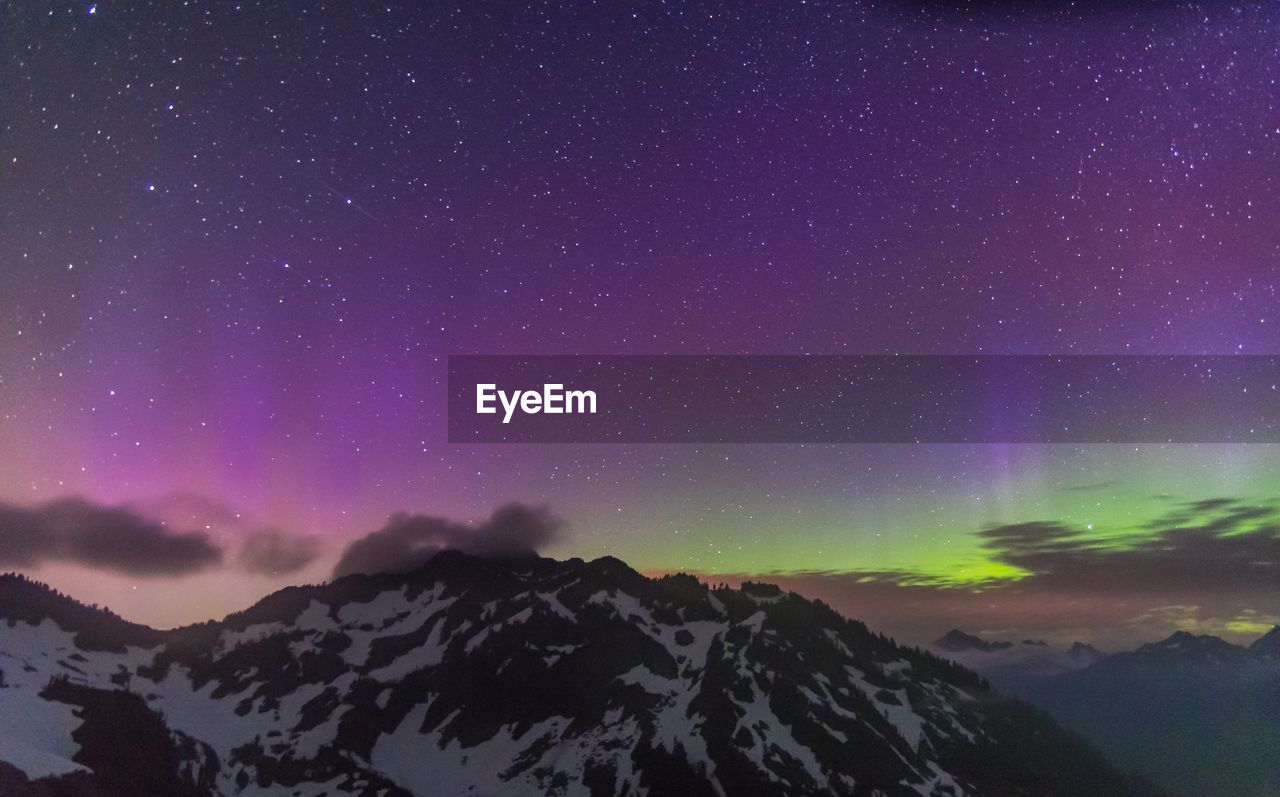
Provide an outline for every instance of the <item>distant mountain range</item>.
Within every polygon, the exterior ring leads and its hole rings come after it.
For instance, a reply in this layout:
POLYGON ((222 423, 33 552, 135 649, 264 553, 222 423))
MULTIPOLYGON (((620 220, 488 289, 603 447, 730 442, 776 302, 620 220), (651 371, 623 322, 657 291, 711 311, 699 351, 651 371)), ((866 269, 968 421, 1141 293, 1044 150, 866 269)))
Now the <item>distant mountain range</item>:
POLYGON ((399 797, 410 795, 752 795, 1128 797, 1161 793, 1117 773, 1085 742, 1037 710, 991 691, 977 674, 927 652, 901 646, 828 608, 765 584, 713 589, 688 576, 647 579, 616 560, 483 559, 445 551, 411 574, 344 577, 328 584, 285 589, 222 621, 163 632, 137 626, 13 574, 0 579, 0 793, 11 797, 69 797, 257 795, 399 797))
POLYGON ((1280 630, 1278 626, 1245 648, 1218 638, 1179 631, 1164 640, 1107 656, 1079 643, 1064 652, 1033 643, 992 642, 954 629, 933 644, 934 651, 984 675, 996 688, 1026 698, 1093 742, 1116 765, 1145 776, 1176 793, 1194 797, 1220 795, 1235 797, 1273 797, 1280 794, 1280 630))
POLYGON ((1019 641, 987 640, 954 628, 933 643, 932 648, 938 655, 956 662, 982 675, 999 689, 1017 694, 1024 692, 1028 683, 1084 668, 1093 664, 1105 657, 1103 653, 1089 644, 1077 642, 1065 650, 1053 648, 1042 640, 1025 639, 1019 641))

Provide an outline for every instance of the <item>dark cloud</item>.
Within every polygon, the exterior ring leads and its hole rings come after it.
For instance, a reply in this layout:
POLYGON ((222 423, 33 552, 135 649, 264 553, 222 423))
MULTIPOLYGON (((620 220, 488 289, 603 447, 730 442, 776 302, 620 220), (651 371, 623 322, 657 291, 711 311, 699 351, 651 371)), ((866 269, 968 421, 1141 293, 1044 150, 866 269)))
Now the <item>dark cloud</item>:
POLYGON ((280 531, 267 529, 254 532, 248 535, 241 545, 238 556, 239 565, 248 572, 262 574, 288 574, 298 571, 315 560, 320 551, 319 541, 313 537, 295 535, 280 531))
POLYGON ((392 516, 384 527, 350 544, 335 567, 334 577, 357 573, 406 572, 422 565, 441 549, 456 549, 487 556, 532 554, 553 540, 562 526, 561 521, 547 510, 518 504, 508 504, 498 508, 485 523, 473 526, 434 516, 399 514, 392 516))
POLYGON ((1123 538, 1105 537, 1058 522, 1042 521, 994 526, 979 532, 989 559, 1020 570, 1024 576, 957 585, 957 580, 907 571, 847 571, 788 573, 769 578, 790 589, 826 601, 842 611, 913 642, 925 643, 952 627, 999 637, 1047 636, 1063 640, 1078 638, 1117 648, 1163 636, 1178 628, 1249 639, 1280 617, 1280 517, 1276 505, 1223 498, 1181 505, 1123 538))
POLYGON ((48 561, 65 561, 136 576, 182 575, 216 566, 222 561, 222 552, 206 535, 197 532, 171 533, 162 525, 139 515, 127 508, 98 506, 77 498, 67 498, 30 508, 0 504, 0 565, 22 567, 37 566, 48 561))
POLYGON ((1273 592, 1280 576, 1280 524, 1275 506, 1222 499, 1192 504, 1149 525, 1145 533, 1123 539, 1100 539, 1056 523, 1026 523, 993 527, 980 532, 993 559, 1029 572, 1032 576, 1017 583, 1023 587, 1051 588, 1064 591, 1075 590, 1095 595, 1120 595, 1147 594, 1165 599, 1167 603, 1185 603, 1188 597, 1204 598, 1221 594, 1236 595, 1273 592))
MULTIPOLYGON (((250 573, 287 576, 313 563, 324 552, 319 538, 256 525, 224 504, 197 496, 179 495, 151 502, 149 512, 129 507, 103 507, 78 498, 66 498, 29 508, 0 503, 0 567, 30 568, 51 562, 69 562, 132 576, 180 576, 220 566, 234 552, 230 564, 250 573), (172 528, 189 528, 199 524, 205 531, 176 532, 172 528)), ((469 525, 434 516, 394 514, 384 527, 348 545, 335 569, 334 577, 355 572, 400 572, 418 567, 440 549, 452 548, 482 555, 520 555, 532 553, 553 540, 562 523, 546 509, 508 503, 479 525, 469 525)))

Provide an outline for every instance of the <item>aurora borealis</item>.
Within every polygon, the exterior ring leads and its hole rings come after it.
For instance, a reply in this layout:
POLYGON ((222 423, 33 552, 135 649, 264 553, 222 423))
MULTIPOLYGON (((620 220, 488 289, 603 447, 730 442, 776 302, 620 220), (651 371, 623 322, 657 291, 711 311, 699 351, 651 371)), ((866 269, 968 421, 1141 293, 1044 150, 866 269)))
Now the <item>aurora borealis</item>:
MULTIPOLYGON (((327 578, 343 547, 402 511, 479 522, 507 501, 549 506, 566 524, 542 552, 557 556, 614 555, 645 571, 687 569, 713 578, 781 573, 854 615, 891 620, 922 639, 959 622, 972 629, 1143 640, 1174 624, 1249 635, 1280 616, 1280 603, 1221 569, 1216 591, 1190 578, 1116 596, 1088 577, 1018 594, 1029 560, 992 549, 992 528, 1052 523, 1105 550, 1135 549, 1183 507, 1215 498, 1261 507, 1280 497, 1280 450, 1268 445, 660 445, 466 446, 446 442, 445 358, 451 354, 1280 353, 1278 23, 1274 7, 1254 4, 985 5, 893 3, 705 4, 316 4, 11 3, 0 14, 0 502, 26 508, 69 497, 102 506, 125 506, 174 533, 205 533, 227 549, 219 564, 179 575, 140 575, 65 556, 20 566, 64 591, 141 621, 169 625, 225 614, 284 584, 327 578), (881 579, 928 592, 918 620, 885 613, 904 604, 881 579), (272 564, 243 567, 246 540, 272 564), (948 605, 963 615, 932 621, 948 605)), ((1272 533, 1274 517, 1217 524, 1213 508, 1173 524, 1256 541, 1272 533)), ((1274 566, 1274 548, 1225 549, 1193 549, 1250 568, 1274 566)))

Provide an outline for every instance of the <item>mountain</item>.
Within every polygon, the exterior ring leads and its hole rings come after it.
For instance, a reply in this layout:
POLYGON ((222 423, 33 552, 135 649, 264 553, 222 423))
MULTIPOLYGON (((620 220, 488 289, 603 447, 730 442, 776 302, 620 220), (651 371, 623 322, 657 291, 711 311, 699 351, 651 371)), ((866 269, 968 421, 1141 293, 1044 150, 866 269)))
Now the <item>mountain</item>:
POLYGON ((968 634, 958 629, 953 629, 942 637, 935 641, 934 646, 940 650, 950 652, 957 653, 974 650, 989 653, 994 651, 1011 647, 1013 643, 1003 642, 989 642, 979 637, 968 634))
POLYGON ((19 576, 0 577, 0 792, 13 797, 332 795, 731 795, 1134 796, 1158 793, 1116 773, 1085 742, 1025 703, 997 695, 976 674, 918 649, 907 649, 826 607, 764 584, 712 589, 688 576, 646 579, 618 560, 484 559, 446 551, 408 575, 350 576, 323 585, 288 588, 223 621, 158 632, 80 604, 19 576))
POLYGON ((1068 650, 1066 654, 1071 661, 1082 667, 1091 665, 1103 659, 1106 655, 1090 644, 1080 642, 1076 641, 1068 650))
POLYGON ((1144 645, 1130 653, 1119 654, 1120 662, 1138 662, 1146 665, 1155 662, 1166 662, 1181 666, 1192 665, 1213 666, 1242 662, 1250 657, 1249 651, 1212 635, 1198 635, 1185 631, 1177 631, 1164 640, 1144 645))
POLYGON ((1248 650, 1252 654, 1256 656, 1280 658, 1280 626, 1275 626, 1264 635, 1251 644, 1248 650))
POLYGON ((939 656, 955 662, 982 675, 999 689, 1015 694, 1023 693, 1027 683, 1086 667, 1105 656, 1091 645, 1075 642, 1069 650, 1056 650, 1043 641, 1026 639, 1019 642, 987 640, 957 629, 953 629, 933 643, 932 648, 939 656))
POLYGON ((1163 640, 1101 659, 1087 668, 1017 685, 1016 692, 1043 708, 1068 727, 1082 733, 1116 764, 1145 775, 1172 791, 1187 795, 1231 795, 1235 797, 1273 797, 1280 792, 1280 660, 1273 655, 1280 634, 1275 629, 1246 649, 1217 638, 1180 631, 1163 640))

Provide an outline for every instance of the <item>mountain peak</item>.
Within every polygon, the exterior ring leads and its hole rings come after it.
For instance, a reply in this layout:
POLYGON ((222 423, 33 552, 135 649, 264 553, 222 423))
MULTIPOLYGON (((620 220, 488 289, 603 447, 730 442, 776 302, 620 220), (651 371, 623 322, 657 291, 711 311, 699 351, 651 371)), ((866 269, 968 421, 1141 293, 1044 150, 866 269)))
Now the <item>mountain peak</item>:
POLYGON ((1047 647, 1047 643, 1039 640, 1024 639, 1020 644, 1005 640, 987 640, 977 636, 969 634, 958 629, 953 629, 933 643, 935 648, 952 653, 958 653, 973 650, 989 653, 1008 650, 1022 645, 1028 647, 1047 647))
POLYGON ((1251 653, 1258 655, 1276 657, 1280 657, 1280 625, 1277 625, 1265 634, 1253 642, 1248 648, 1251 653))
POLYGON ((1192 645, 1207 646, 1214 646, 1218 644, 1229 644, 1220 638, 1212 635, 1200 635, 1184 630, 1177 630, 1164 639, 1143 647, 1153 647, 1176 648, 1192 645))
POLYGON ((1128 655, 1171 657, 1190 662, 1205 662, 1214 663, 1225 660, 1233 660, 1245 654, 1244 649, 1213 635, 1199 635, 1183 630, 1177 630, 1165 639, 1139 647, 1134 653, 1128 655))
POLYGON ((960 652, 968 650, 979 650, 985 652, 990 652, 994 649, 991 644, 982 638, 964 632, 957 628, 954 628, 934 642, 934 646, 942 650, 950 652, 960 652))
POLYGON ((1105 657, 1103 653, 1091 644, 1078 641, 1075 641, 1067 651, 1068 656, 1075 661, 1091 663, 1095 662, 1105 657))

